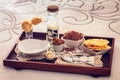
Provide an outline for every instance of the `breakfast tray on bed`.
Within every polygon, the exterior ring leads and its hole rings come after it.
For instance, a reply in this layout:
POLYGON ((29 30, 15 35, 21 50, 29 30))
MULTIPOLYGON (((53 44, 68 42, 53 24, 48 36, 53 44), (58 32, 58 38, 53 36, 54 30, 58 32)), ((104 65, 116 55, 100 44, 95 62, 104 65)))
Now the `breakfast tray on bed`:
MULTIPOLYGON (((9 54, 3 61, 4 66, 8 66, 16 69, 31 69, 35 70, 50 71, 60 72, 73 73, 83 74, 95 76, 109 76, 111 73, 112 60, 113 56, 114 45, 115 39, 113 38, 104 37, 90 36, 85 36, 85 39, 94 38, 101 38, 109 40, 110 43, 109 44, 112 48, 107 53, 102 56, 103 67, 94 67, 82 66, 68 65, 60 64, 56 64, 54 63, 56 59, 55 59, 51 61, 50 61, 46 59, 30 61, 21 61, 17 60, 15 50, 16 45, 13 47, 9 54)), ((40 33, 34 32, 34 38, 37 39, 45 40, 46 36, 46 33, 40 33)), ((23 40, 25 36, 25 33, 23 32, 20 37, 20 38, 18 39, 23 40)), ((60 34, 60 37, 64 35, 62 34, 60 34)))

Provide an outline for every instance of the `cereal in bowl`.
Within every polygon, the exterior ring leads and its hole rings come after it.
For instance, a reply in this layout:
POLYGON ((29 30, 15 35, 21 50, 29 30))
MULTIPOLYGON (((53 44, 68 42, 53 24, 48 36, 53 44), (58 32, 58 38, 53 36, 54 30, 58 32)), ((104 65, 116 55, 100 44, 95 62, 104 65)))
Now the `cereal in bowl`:
POLYGON ((65 32, 63 36, 63 39, 73 40, 77 41, 75 40, 79 40, 83 38, 83 34, 75 31, 67 31, 69 32, 65 32))
POLYGON ((57 38, 53 38, 52 42, 54 50, 57 52, 59 52, 63 50, 64 46, 64 40, 57 38))
POLYGON ((52 43, 53 45, 57 45, 64 44, 64 40, 57 38, 53 38, 52 43))
POLYGON ((63 38, 67 47, 70 48, 78 48, 81 43, 82 45, 83 40, 84 42, 84 38, 83 34, 75 31, 67 31, 69 32, 65 32, 63 36, 63 38))

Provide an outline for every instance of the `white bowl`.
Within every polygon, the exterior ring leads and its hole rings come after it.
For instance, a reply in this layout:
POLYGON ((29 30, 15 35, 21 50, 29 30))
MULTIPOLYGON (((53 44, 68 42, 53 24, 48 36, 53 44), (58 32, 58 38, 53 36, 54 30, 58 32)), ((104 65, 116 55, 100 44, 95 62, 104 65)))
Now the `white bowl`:
POLYGON ((81 45, 85 39, 84 40, 84 36, 82 39, 76 41, 74 40, 62 39, 64 40, 67 47, 72 48, 76 48, 80 46, 78 45, 81 45))
POLYGON ((85 52, 91 55, 102 55, 108 52, 111 48, 105 50, 99 51, 97 52, 90 49, 83 45, 85 44, 82 44, 81 46, 81 47, 85 52))
POLYGON ((54 50, 57 52, 59 52, 63 50, 64 46, 64 44, 60 44, 62 45, 53 45, 54 50))
POLYGON ((21 52, 24 54, 31 55, 35 55, 40 53, 46 50, 50 47, 50 44, 45 40, 31 39, 27 39, 20 41, 18 44, 18 48, 20 51, 21 52))

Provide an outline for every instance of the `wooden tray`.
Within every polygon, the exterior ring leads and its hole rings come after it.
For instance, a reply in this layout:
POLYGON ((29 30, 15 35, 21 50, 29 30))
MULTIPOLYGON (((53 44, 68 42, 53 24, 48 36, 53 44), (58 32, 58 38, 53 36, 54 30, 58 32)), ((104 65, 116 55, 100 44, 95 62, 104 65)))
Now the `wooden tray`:
MULTIPOLYGON (((113 38, 101 37, 89 36, 85 36, 85 39, 92 38, 101 38, 108 39, 110 42, 110 44, 109 44, 112 48, 107 54, 103 55, 102 59, 104 66, 102 68, 94 67, 89 67, 77 66, 71 65, 70 67, 70 65, 54 64, 53 61, 55 60, 51 61, 44 60, 38 61, 19 61, 16 59, 16 55, 14 50, 16 46, 15 44, 14 48, 10 51, 10 53, 3 61, 4 66, 8 66, 16 69, 33 69, 37 70, 52 71, 60 72, 73 73, 77 73, 90 75, 97 76, 109 76, 111 73, 111 69, 113 54, 114 47, 114 43, 115 39, 113 38)), ((47 33, 36 33, 36 31, 34 34, 34 38, 45 40, 46 34, 47 33)), ((20 40, 23 40, 25 35, 25 33, 21 33, 23 34, 21 35, 20 40)), ((60 38, 62 35, 61 33, 60 38)))

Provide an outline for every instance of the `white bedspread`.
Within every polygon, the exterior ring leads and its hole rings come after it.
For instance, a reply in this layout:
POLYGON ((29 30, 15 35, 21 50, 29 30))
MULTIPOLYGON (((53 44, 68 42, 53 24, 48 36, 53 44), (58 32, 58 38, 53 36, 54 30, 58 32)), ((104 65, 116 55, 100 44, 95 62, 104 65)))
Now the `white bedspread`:
POLYGON ((0 80, 120 80, 120 57, 120 8, 120 0, 0 0, 0 80), (34 31, 37 32, 46 32, 46 28, 47 14, 46 9, 47 5, 51 5, 49 4, 54 4, 59 5, 60 8, 58 16, 60 27, 60 33, 63 33, 70 30, 73 30, 81 32, 86 35, 97 36, 107 37, 111 37, 115 38, 115 45, 113 58, 112 65, 112 69, 111 76, 107 77, 101 77, 95 78, 87 75, 77 74, 62 73, 56 72, 43 71, 33 70, 26 70, 28 69, 20 70, 15 70, 15 69, 3 66, 3 59, 7 56, 22 32, 21 25, 22 21, 27 19, 31 19, 34 16, 39 16, 42 18, 42 22, 38 26, 34 26, 34 31))

